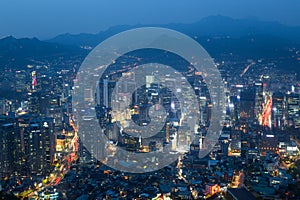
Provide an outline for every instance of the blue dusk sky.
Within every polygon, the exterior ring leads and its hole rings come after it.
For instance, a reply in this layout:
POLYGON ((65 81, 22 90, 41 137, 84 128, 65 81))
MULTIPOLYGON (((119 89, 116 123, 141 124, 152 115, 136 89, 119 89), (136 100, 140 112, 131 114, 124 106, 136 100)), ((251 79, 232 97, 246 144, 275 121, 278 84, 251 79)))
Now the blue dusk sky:
POLYGON ((50 38, 63 33, 96 33, 100 31, 116 25, 151 24, 182 23, 193 23, 205 17, 213 15, 219 15, 228 16, 234 18, 254 18, 265 21, 277 21, 283 24, 293 26, 300 26, 300 0, 0 0, 0 38, 8 35, 12 35, 16 37, 37 37, 43 39, 50 38))

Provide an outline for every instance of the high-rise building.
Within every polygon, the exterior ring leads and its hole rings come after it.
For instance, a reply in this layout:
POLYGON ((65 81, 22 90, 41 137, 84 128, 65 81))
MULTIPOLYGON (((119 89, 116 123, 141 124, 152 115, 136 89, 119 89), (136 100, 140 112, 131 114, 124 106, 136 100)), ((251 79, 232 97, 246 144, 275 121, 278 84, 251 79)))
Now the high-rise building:
POLYGON ((241 131, 237 129, 231 131, 231 134, 230 139, 231 137, 231 142, 230 147, 232 152, 240 152, 241 150, 241 131))
POLYGON ((0 121, 0 174, 0 178, 10 174, 13 173, 20 172, 20 168, 22 160, 21 157, 21 140, 20 133, 15 125, 15 123, 7 118, 2 118, 0 121))
POLYGON ((59 96, 53 96, 49 98, 49 100, 47 110, 47 114, 46 116, 54 119, 54 124, 56 132, 57 131, 61 131, 63 128, 63 108, 61 104, 61 101, 59 96))
POLYGON ((230 115, 232 119, 233 122, 237 122, 239 120, 240 116, 240 96, 230 96, 229 99, 230 97, 229 103, 230 115))
POLYGON ((255 82, 255 88, 256 92, 255 97, 255 109, 254 113, 256 118, 260 118, 258 117, 260 116, 262 112, 263 98, 263 84, 261 80, 255 82))
POLYGON ((92 94, 95 95, 96 95, 96 101, 92 103, 94 103, 97 104, 101 106, 105 106, 107 108, 111 107, 111 104, 110 99, 113 92, 114 87, 115 89, 116 82, 112 80, 110 80, 106 78, 107 79, 101 79, 98 83, 98 88, 96 88, 96 94, 92 94))
POLYGON ((28 109, 30 113, 38 115, 40 114, 40 93, 38 92, 31 92, 33 93, 28 93, 28 109))
POLYGON ((240 117, 243 118, 248 119, 252 119, 254 118, 255 102, 255 90, 251 88, 250 89, 246 89, 241 92, 240 103, 240 117))
POLYGON ((20 93, 28 91, 29 86, 28 81, 29 83, 28 77, 26 73, 26 71, 22 70, 20 71, 16 71, 15 76, 15 90, 16 92, 20 92, 20 93))
POLYGON ((284 126, 286 119, 285 113, 286 108, 285 101, 285 95, 282 93, 274 93, 272 97, 273 99, 273 106, 272 111, 273 109, 272 116, 272 126, 275 128, 281 128, 284 126))
POLYGON ((41 174, 46 173, 50 171, 51 164, 53 160, 55 151, 55 137, 54 130, 53 119, 49 118, 43 119, 37 119, 29 121, 28 126, 24 130, 24 151, 26 163, 29 173, 37 174, 41 174))
POLYGON ((220 142, 221 146, 221 152, 224 156, 228 156, 229 150, 229 142, 228 138, 222 138, 220 142))
POLYGON ((177 138, 176 150, 180 152, 183 151, 187 151, 189 150, 189 146, 191 141, 191 135, 194 134, 190 128, 187 124, 183 124, 180 128, 177 133, 177 138))
POLYGON ((295 93, 291 93, 287 95, 287 107, 288 121, 290 126, 294 126, 296 128, 300 128, 300 106, 299 94, 295 93))

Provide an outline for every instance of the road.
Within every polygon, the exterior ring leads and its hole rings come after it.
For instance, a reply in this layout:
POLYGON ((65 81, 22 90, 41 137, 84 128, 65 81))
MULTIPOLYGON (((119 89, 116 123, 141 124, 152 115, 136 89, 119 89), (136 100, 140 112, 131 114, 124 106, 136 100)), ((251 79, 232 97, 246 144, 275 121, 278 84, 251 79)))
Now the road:
POLYGON ((40 183, 33 189, 28 190, 21 193, 21 194, 17 196, 22 199, 24 198, 28 198, 29 199, 34 196, 38 193, 52 186, 55 186, 59 184, 66 174, 70 168, 73 162, 75 162, 78 158, 77 154, 78 152, 78 136, 77 132, 78 130, 76 126, 74 125, 73 121, 70 120, 70 124, 73 128, 74 132, 74 135, 70 141, 66 144, 64 149, 63 149, 61 158, 58 159, 58 163, 54 170, 49 176, 47 183, 40 183))

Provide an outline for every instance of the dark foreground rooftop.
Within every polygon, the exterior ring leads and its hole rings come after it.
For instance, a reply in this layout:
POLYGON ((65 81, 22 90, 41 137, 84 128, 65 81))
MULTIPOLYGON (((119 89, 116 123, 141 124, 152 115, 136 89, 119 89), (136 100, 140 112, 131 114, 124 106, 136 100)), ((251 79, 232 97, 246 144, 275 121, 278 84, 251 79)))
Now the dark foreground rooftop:
POLYGON ((230 188, 229 187, 228 192, 233 198, 233 199, 238 200, 256 200, 256 199, 253 194, 248 191, 244 188, 230 188))

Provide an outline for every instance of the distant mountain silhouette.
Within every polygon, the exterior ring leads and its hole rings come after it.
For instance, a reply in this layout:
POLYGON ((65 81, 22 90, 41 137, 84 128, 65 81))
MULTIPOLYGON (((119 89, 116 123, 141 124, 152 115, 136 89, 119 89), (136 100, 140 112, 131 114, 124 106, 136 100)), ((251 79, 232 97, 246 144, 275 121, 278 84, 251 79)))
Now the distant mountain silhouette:
MULTIPOLYGON (((240 37, 252 35, 267 35, 298 42, 296 43, 300 43, 300 27, 291 27, 280 24, 277 22, 264 22, 253 19, 233 19, 228 17, 220 16, 210 16, 203 19, 195 23, 191 24, 173 24, 159 25, 151 24, 145 26, 152 26, 170 28, 184 33, 190 36, 205 37, 221 36, 240 37)), ((52 39, 48 40, 48 42, 71 45, 84 46, 90 46, 94 47, 102 41, 111 36, 115 34, 129 29, 141 27, 146 25, 138 25, 128 26, 124 25, 120 26, 115 26, 106 30, 107 31, 102 31, 97 34, 66 34, 60 35, 52 39)))
POLYGON ((178 30, 190 35, 205 36, 223 36, 240 37, 250 35, 269 35, 285 39, 297 40, 297 42, 300 42, 300 36, 299 38, 300 31, 300 27, 291 27, 283 25, 277 22, 267 22, 261 21, 254 19, 233 19, 229 17, 219 16, 211 16, 202 19, 198 22, 192 24, 182 25, 177 25, 169 26, 175 29, 176 26, 178 27, 178 30))
MULTIPOLYGON (((276 22, 263 22, 253 19, 233 19, 228 17, 218 16, 211 16, 192 24, 188 24, 146 25, 169 28, 176 30, 186 34, 197 40, 208 52, 215 59, 221 61, 226 54, 228 59, 231 57, 227 55, 232 55, 241 59, 262 59, 276 61, 279 69, 297 71, 300 79, 300 60, 291 49, 300 49, 300 27, 291 27, 280 24, 276 22)), ((49 40, 41 41, 36 38, 28 39, 29 38, 19 39, 10 36, 0 40, 0 66, 21 68, 30 64, 44 64, 58 66, 65 66, 64 61, 75 59, 80 63, 91 49, 107 38, 120 32, 134 28, 143 27, 145 26, 140 24, 132 26, 125 25, 112 27, 97 34, 89 34, 85 33, 79 34, 63 34, 49 40)))
MULTIPOLYGON (((278 58, 277 64, 280 69, 297 71, 300 78, 300 62, 290 50, 292 48, 300 49, 300 27, 291 27, 280 24, 277 22, 264 22, 254 19, 234 19, 222 16, 211 16, 192 24, 186 24, 148 25, 149 26, 164 27, 179 31, 188 35, 195 39, 209 52, 211 56, 217 59, 222 59, 222 55, 232 55, 240 57, 242 59, 274 59, 278 58)), ((69 34, 60 35, 47 41, 67 45, 87 46, 94 47, 107 38, 122 31, 123 31, 144 26, 139 24, 140 25, 128 26, 125 25, 112 27, 105 31, 102 31, 97 34, 79 34, 75 35, 69 34)))
POLYGON ((95 47, 97 45, 109 37, 120 32, 134 28, 140 27, 144 27, 141 25, 130 26, 128 25, 118 25, 120 26, 115 26, 110 28, 105 31, 102 31, 96 34, 90 34, 86 33, 74 34, 67 33, 65 34, 59 35, 50 40, 46 40, 46 42, 50 42, 55 43, 67 45, 74 45, 82 47, 87 46, 95 47))
POLYGON ((26 65, 31 64, 46 64, 53 63, 54 60, 62 60, 78 56, 82 56, 86 55, 86 51, 76 46, 72 46, 57 44, 41 41, 36 38, 31 39, 27 38, 17 39, 11 36, 9 36, 0 40, 0 65, 12 67, 21 68, 26 65))

